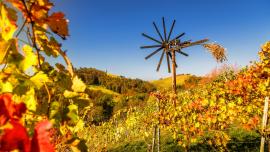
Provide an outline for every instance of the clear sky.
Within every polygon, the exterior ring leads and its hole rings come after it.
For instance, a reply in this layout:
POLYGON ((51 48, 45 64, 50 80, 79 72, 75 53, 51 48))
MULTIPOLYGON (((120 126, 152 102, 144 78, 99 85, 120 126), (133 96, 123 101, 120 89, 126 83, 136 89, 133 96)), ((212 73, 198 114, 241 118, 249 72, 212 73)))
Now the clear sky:
MULTIPOLYGON (((75 67, 93 67, 111 73, 128 77, 145 79, 146 80, 157 79, 169 75, 164 61, 159 72, 155 71, 161 52, 148 60, 143 59, 153 50, 142 50, 138 47, 154 43, 140 35, 144 32, 154 37, 158 37, 151 22, 155 21, 161 29, 161 20, 164 15, 168 29, 175 18, 176 20, 173 36, 182 32, 187 34, 183 37, 186 41, 190 39, 195 40, 207 38, 220 44, 227 48, 228 58, 228 64, 236 64, 242 66, 249 64, 249 61, 258 59, 257 53, 264 42, 270 39, 270 0, 66 0, 64 1, 55 1, 56 9, 65 13, 70 22, 70 37, 63 44, 64 49, 68 49, 68 54, 72 61, 75 67)), ((178 65, 177 74, 188 73, 199 75, 204 75, 217 66, 219 66, 207 51, 200 46, 196 46, 185 50, 191 56, 187 57, 177 55, 177 62, 178 65)))

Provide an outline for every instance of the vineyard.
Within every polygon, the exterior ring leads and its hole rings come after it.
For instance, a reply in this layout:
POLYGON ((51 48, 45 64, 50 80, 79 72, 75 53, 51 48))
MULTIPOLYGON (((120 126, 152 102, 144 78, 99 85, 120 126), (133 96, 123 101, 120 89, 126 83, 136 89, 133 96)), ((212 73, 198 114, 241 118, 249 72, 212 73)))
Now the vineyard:
POLYGON ((0 151, 7 152, 11 151, 34 152, 51 152, 55 151, 66 152, 109 151, 113 152, 124 151, 216 151, 264 151, 270 150, 269 131, 270 127, 265 116, 269 116, 270 112, 264 109, 270 95, 270 41, 263 44, 258 52, 259 60, 252 62, 244 68, 238 68, 228 65, 212 71, 206 76, 197 76, 189 74, 176 75, 176 95, 171 89, 171 77, 153 81, 147 81, 114 75, 90 67, 80 68, 74 68, 67 52, 63 48, 65 40, 69 38, 69 22, 63 12, 54 12, 54 4, 48 0, 0 0, 0 90, 0 151))

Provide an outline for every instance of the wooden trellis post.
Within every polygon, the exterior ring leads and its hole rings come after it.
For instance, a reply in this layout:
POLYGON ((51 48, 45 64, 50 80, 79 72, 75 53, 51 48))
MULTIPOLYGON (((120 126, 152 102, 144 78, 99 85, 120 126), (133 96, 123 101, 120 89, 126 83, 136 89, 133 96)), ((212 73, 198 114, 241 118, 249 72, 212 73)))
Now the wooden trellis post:
MULTIPOLYGON (((157 146, 157 152, 160 152, 160 122, 158 124, 154 126, 153 133, 152 143, 152 147, 151 152, 154 152, 155 150, 155 146, 157 146), (157 144, 156 142, 157 139, 157 144)), ((158 103, 157 108, 158 113, 160 110, 160 99, 157 98, 158 103)), ((159 116, 158 118, 159 120, 157 121, 161 121, 160 120, 159 116)))
MULTIPOLYGON (((268 115, 267 117, 268 111, 269 101, 269 97, 267 97, 265 98, 264 111, 262 119, 262 133, 266 132, 265 131, 265 130, 267 123, 267 119, 268 115)), ((264 152, 265 138, 264 133, 263 136, 261 138, 260 152, 264 152)))

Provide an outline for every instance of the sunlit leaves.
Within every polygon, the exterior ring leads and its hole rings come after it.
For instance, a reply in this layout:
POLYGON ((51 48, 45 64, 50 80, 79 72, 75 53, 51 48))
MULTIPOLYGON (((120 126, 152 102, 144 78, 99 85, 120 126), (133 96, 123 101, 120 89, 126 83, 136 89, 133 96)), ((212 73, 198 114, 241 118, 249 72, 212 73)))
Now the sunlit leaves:
POLYGON ((30 79, 39 90, 44 84, 44 83, 49 82, 49 79, 47 75, 41 71, 35 74, 35 75, 30 78, 30 79))
POLYGON ((37 125, 36 123, 34 135, 32 139, 31 147, 31 151, 34 152, 34 151, 41 152, 52 152, 54 151, 54 147, 50 142, 50 135, 48 130, 52 127, 52 124, 48 121, 44 120, 46 121, 39 122, 37 125))
POLYGON ((32 88, 27 92, 26 93, 26 94, 22 96, 21 100, 25 102, 24 103, 26 104, 27 109, 32 111, 36 111, 37 102, 35 98, 35 93, 34 88, 32 88))
POLYGON ((50 136, 47 130, 51 128, 52 124, 47 121, 41 122, 36 125, 34 135, 32 139, 29 136, 25 127, 20 123, 20 119, 22 118, 22 114, 26 112, 26 107, 24 103, 20 103, 16 104, 12 99, 12 95, 10 94, 3 94, 1 95, 0 96, 0 123, 1 127, 6 125, 5 129, 1 128, 3 132, 0 136, 0 151, 7 151, 18 150, 26 152, 34 152, 43 151, 50 152, 54 151, 54 147, 53 146, 50 142, 50 136), (31 143, 32 140, 32 145, 31 143))
POLYGON ((17 28, 16 22, 17 20, 16 12, 12 9, 7 7, 1 1, 0 3, 0 10, 1 14, 0 19, 0 64, 2 63, 4 58, 5 58, 7 53, 9 49, 12 44, 12 41, 13 35, 17 28))
POLYGON ((0 92, 12 92, 13 91, 13 87, 11 83, 7 81, 8 82, 1 82, 0 85, 0 92))
POLYGON ((0 3, 0 10, 1 14, 0 19, 0 39, 7 41, 13 37, 13 35, 17 28, 16 22, 17 20, 16 12, 12 9, 11 8, 7 8, 1 1, 0 3))
POLYGON ((53 32, 57 34, 64 39, 69 35, 68 28, 68 20, 64 18, 65 15, 61 12, 55 12, 57 13, 53 13, 52 15, 48 17, 48 24, 50 28, 53 32))
POLYGON ((67 116, 71 119, 72 122, 77 122, 79 120, 78 113, 78 106, 73 104, 72 104, 68 106, 68 112, 67 116))
POLYGON ((0 39, 0 63, 1 65, 3 61, 6 56, 7 53, 10 45, 11 45, 11 41, 7 41, 3 40, 0 39))
POLYGON ((72 84, 72 90, 75 92, 84 92, 85 88, 86 90, 86 85, 83 83, 81 79, 79 79, 76 75, 73 79, 72 84))
POLYGON ((29 138, 25 128, 19 122, 12 120, 11 122, 12 128, 10 128, 4 129, 4 134, 0 136, 0 151, 10 151, 18 149, 18 150, 26 152, 30 152, 31 147, 29 138))
POLYGON ((53 5, 52 3, 47 0, 36 0, 31 6, 31 8, 32 20, 37 22, 40 23, 44 22, 44 20, 46 20, 48 16, 48 12, 51 8, 53 5))
POLYGON ((20 65, 21 65, 22 70, 24 71, 28 70, 31 66, 36 66, 38 63, 38 59, 36 55, 36 53, 35 55, 32 49, 33 48, 28 45, 25 45, 22 49, 24 54, 24 58, 20 65))
POLYGON ((79 94, 76 92, 74 92, 66 90, 64 92, 64 96, 67 98, 73 98, 78 96, 79 94))
MULTIPOLYGON (((5 131, 0 128, 1 133, 6 133, 5 137, 1 138, 0 152, 2 150, 9 151, 17 149, 22 150, 25 145, 32 148, 24 151, 36 152, 37 151, 53 151, 54 149, 50 142, 49 135, 47 131, 52 125, 48 122, 38 123, 34 130, 34 125, 37 121, 51 118, 55 126, 66 126, 68 133, 72 129, 74 134, 71 136, 76 136, 76 132, 83 127, 83 122, 79 115, 79 108, 74 103, 79 99, 87 100, 87 96, 83 93, 86 87, 82 81, 78 77, 74 77, 72 65, 65 53, 61 48, 61 44, 53 36, 53 32, 64 39, 69 35, 68 26, 68 21, 63 13, 59 12, 54 13, 50 11, 54 4, 48 0, 6 0, 0 2, 0 64, 5 64, 1 66, 0 79, 0 93, 7 92, 11 92, 16 103, 11 102, 11 98, 1 97, 0 102, 0 123, 8 126, 12 126, 11 121, 16 120, 18 125, 14 124, 12 130, 5 131), (48 61, 48 56, 55 58, 59 55, 63 57, 67 65, 68 72, 63 65, 61 70, 50 65, 48 61), (21 131, 17 134, 32 140, 32 144, 24 144, 20 137, 15 136, 11 138, 6 138, 10 141, 1 140, 18 132, 15 131, 21 131), (24 114, 24 121, 28 124, 26 129, 20 122, 22 114, 24 114), (19 29, 15 36, 17 28, 17 14, 21 17, 19 29), (1 149, 4 147, 2 142, 6 142, 6 147, 10 147, 13 149, 1 149), (32 139, 26 132, 33 133, 33 129, 35 133, 32 139)), ((60 147, 66 144, 64 140, 60 147)), ((56 134, 57 138, 62 134, 56 134)), ((64 135, 61 139, 65 139, 64 135)), ((60 65, 58 62, 56 65, 60 65)))
POLYGON ((4 125, 8 120, 13 119, 18 119, 22 117, 22 114, 26 112, 26 107, 24 103, 15 104, 12 100, 12 95, 10 94, 1 94, 0 97, 0 125, 4 125))

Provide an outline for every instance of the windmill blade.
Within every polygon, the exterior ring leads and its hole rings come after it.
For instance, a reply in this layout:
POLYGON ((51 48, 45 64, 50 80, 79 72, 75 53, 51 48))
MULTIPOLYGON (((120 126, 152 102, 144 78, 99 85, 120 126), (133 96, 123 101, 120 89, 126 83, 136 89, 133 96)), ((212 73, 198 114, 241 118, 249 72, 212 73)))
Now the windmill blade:
POLYGON ((163 43, 149 36, 144 33, 142 33, 142 37, 143 36, 158 43, 161 44, 163 43))
POLYGON ((166 51, 163 51, 158 64, 156 71, 159 71, 161 65, 165 52, 166 51))
POLYGON ((167 43, 166 29, 165 21, 164 16, 162 19, 164 32, 164 38, 167 43))
POLYGON ((139 47, 142 49, 154 48, 158 47, 162 47, 162 45, 153 45, 149 46, 143 46, 139 47))
POLYGON ((171 40, 175 40, 178 39, 184 35, 186 34, 184 33, 182 33, 180 34, 173 39, 171 40))
POLYGON ((177 50, 175 51, 185 56, 190 56, 186 53, 181 51, 181 50, 177 50))
POLYGON ((157 53, 162 49, 164 49, 162 47, 153 52, 149 55, 146 57, 145 58, 146 60, 157 53))
POLYGON ((168 68, 168 72, 171 73, 170 64, 170 59, 168 53, 169 52, 166 52, 167 62, 168 68))
POLYGON ((170 29, 169 36, 168 34, 167 43, 169 41, 174 27, 176 20, 174 20, 172 25, 170 29))
POLYGON ((188 45, 184 45, 183 48, 196 45, 200 45, 208 41, 208 39, 205 39, 201 40, 189 43, 188 45))
POLYGON ((154 21, 153 24, 155 28, 155 29, 157 32, 162 41, 164 41, 163 37, 162 37, 160 32, 155 23, 154 21))
POLYGON ((180 47, 182 45, 186 45, 190 44, 192 40, 188 40, 186 41, 185 41, 181 43, 180 42, 180 47))

